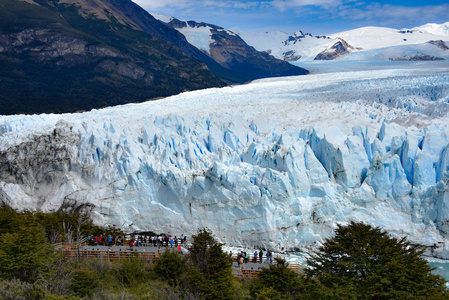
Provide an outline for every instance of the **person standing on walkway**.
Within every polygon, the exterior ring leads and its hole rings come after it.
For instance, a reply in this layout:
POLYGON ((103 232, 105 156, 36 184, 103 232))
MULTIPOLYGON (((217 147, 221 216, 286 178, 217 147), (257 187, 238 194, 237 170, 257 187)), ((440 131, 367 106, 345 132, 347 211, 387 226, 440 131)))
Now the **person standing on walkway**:
POLYGON ((243 255, 240 255, 238 259, 238 265, 240 274, 241 273, 243 269, 243 265, 244 261, 243 255))

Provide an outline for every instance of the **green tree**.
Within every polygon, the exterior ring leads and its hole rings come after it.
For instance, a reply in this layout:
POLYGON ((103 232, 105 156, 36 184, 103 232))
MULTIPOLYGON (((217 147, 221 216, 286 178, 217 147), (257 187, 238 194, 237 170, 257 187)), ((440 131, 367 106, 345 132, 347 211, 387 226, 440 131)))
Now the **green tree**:
POLYGON ((410 242, 406 238, 396 239, 378 227, 374 227, 360 222, 352 222, 345 226, 338 224, 334 237, 327 239, 319 249, 308 258, 306 273, 307 277, 303 286, 305 294, 302 298, 326 299, 436 299, 446 297, 445 288, 445 281, 442 277, 431 273, 432 269, 423 258, 424 247, 410 242))
POLYGON ((0 236, 4 234, 4 233, 8 233, 12 232, 18 227, 20 223, 19 214, 13 209, 3 204, 0 204, 0 236))
POLYGON ((22 215, 20 224, 13 232, 3 233, 0 238, 0 276, 5 279, 9 280, 15 278, 31 283, 36 281, 40 274, 45 274, 49 272, 47 262, 53 258, 54 250, 46 241, 44 230, 37 224, 32 216, 28 215, 22 215))
POLYGON ((222 244, 217 242, 213 237, 211 231, 206 228, 198 229, 198 234, 192 236, 193 241, 189 251, 187 272, 189 280, 195 289, 196 289, 207 299, 234 299, 234 288, 232 272, 232 265, 230 264, 228 255, 222 250, 222 244))
POLYGON ((154 267, 154 271, 157 276, 161 279, 167 282, 173 286, 179 284, 185 269, 186 259, 180 254, 167 248, 161 256, 160 260, 157 261, 154 267))
POLYGON ((71 284, 69 288, 75 296, 83 297, 92 295, 99 286, 99 281, 98 274, 92 270, 86 269, 75 269, 73 273, 73 279, 71 284))
POLYGON ((253 298, 262 299, 292 299, 298 292, 298 288, 300 283, 300 279, 296 273, 288 269, 286 265, 280 265, 276 266, 270 265, 268 269, 264 268, 257 278, 252 280, 250 284, 250 293, 253 298))
POLYGON ((117 263, 117 277, 121 283, 127 286, 131 286, 143 282, 147 281, 150 275, 146 266, 144 259, 137 257, 131 257, 128 259, 124 259, 117 263))

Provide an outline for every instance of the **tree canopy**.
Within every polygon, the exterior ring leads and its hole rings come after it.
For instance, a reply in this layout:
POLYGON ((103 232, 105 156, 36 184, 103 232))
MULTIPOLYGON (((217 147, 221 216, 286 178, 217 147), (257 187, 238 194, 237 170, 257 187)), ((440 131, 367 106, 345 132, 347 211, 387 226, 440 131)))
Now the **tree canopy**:
POLYGON ((425 250, 423 246, 409 242, 406 238, 394 238, 378 227, 373 227, 362 222, 351 222, 347 225, 338 225, 334 236, 325 240, 323 244, 308 260, 308 266, 306 270, 307 280, 304 288, 309 296, 314 298, 355 299, 437 299, 446 297, 445 286, 445 281, 442 277, 431 273, 432 269, 422 256, 425 250))
POLYGON ((234 290, 233 279, 229 257, 222 249, 222 244, 217 242, 213 237, 211 231, 206 228, 201 228, 196 235, 192 236, 193 241, 189 250, 188 267, 188 273, 189 279, 194 287, 207 299, 234 299, 234 290))
POLYGON ((33 219, 25 217, 22 218, 20 225, 16 227, 13 233, 4 233, 0 235, 0 277, 8 279, 18 278, 23 281, 34 282, 37 278, 39 274, 48 272, 46 262, 50 260, 54 257, 53 249, 46 241, 44 231, 33 219))
POLYGON ((249 287, 250 289, 250 294, 253 298, 260 299, 276 299, 283 300, 294 299, 294 296, 298 293, 300 285, 300 277, 293 271, 288 269, 285 264, 278 264, 277 266, 269 265, 269 268, 263 268, 258 277, 252 280, 249 287))
POLYGON ((181 282, 181 278, 184 272, 185 268, 185 258, 180 254, 176 251, 172 251, 171 249, 167 248, 162 254, 159 260, 154 264, 154 270, 157 276, 161 279, 167 282, 172 285, 177 285, 181 282))

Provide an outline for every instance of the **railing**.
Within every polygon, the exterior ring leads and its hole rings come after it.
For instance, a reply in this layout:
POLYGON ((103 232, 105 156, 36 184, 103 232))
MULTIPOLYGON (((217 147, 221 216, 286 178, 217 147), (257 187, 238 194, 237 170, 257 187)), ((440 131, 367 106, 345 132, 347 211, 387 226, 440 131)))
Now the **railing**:
POLYGON ((299 263, 289 263, 287 266, 287 268, 293 271, 299 275, 300 276, 305 276, 305 273, 304 268, 306 267, 299 263))
MULTIPOLYGON (((85 250, 80 248, 73 244, 66 244, 64 245, 60 245, 64 254, 65 255, 70 258, 83 259, 95 259, 111 261, 118 261, 126 259, 135 258, 143 259, 145 263, 150 264, 160 260, 160 253, 152 252, 124 251, 119 251, 109 250, 105 251, 95 250, 85 250)), ((255 260, 248 260, 248 262, 244 264, 244 269, 232 269, 233 276, 240 279, 249 279, 256 278, 262 270, 260 269, 249 269, 245 268, 251 266, 255 260)), ((297 276, 304 276, 304 266, 299 263, 291 263, 286 267, 299 275, 297 276)))
POLYGON ((232 272, 234 277, 241 279, 250 279, 257 278, 257 277, 262 270, 243 269, 241 270, 237 269, 233 269, 232 272))
MULTIPOLYGON (((256 270, 250 269, 244 269, 240 270, 238 269, 233 269, 232 272, 235 278, 236 277, 242 279, 250 279, 255 278, 263 271, 260 269, 254 269, 256 270)), ((287 266, 288 269, 294 272, 300 276, 305 276, 304 267, 304 266, 299 263, 292 263, 287 266)), ((251 265, 251 262, 247 263, 251 265)))
POLYGON ((145 262, 150 264, 160 259, 160 255, 157 253, 148 252, 118 251, 107 251, 91 250, 73 249, 68 247, 63 249, 63 253, 70 258, 85 259, 95 259, 113 261, 119 261, 124 259, 137 258, 142 258, 145 262))

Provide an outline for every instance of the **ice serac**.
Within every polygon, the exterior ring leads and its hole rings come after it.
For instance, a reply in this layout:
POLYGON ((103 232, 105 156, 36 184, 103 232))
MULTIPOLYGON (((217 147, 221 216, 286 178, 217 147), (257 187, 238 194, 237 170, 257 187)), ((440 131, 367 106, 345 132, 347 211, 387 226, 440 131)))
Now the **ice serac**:
POLYGON ((0 117, 0 200, 18 209, 65 210, 85 210, 91 212, 96 223, 104 225, 113 224, 128 231, 149 230, 174 234, 193 234, 200 226, 207 226, 223 241, 235 246, 252 246, 274 249, 306 249, 317 245, 332 233, 337 223, 361 220, 427 245, 442 245, 433 250, 435 256, 449 258, 448 236, 449 212, 449 126, 448 118, 449 74, 446 69, 418 69, 337 73, 263 80, 246 85, 184 93, 173 97, 141 104, 135 104, 78 114, 0 117))

